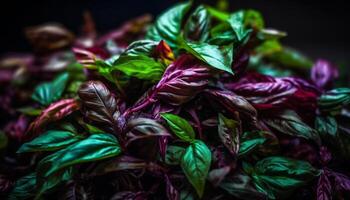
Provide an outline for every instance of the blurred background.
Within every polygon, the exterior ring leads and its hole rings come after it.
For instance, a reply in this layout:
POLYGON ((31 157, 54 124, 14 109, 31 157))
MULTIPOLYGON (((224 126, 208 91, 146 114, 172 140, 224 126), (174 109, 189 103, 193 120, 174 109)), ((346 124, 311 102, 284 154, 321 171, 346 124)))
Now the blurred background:
MULTIPOLYGON (((350 57, 349 22, 350 17, 349 6, 345 1, 336 0, 328 1, 290 0, 230 0, 230 9, 235 10, 243 8, 251 8, 259 10, 264 16, 267 27, 272 27, 281 30, 286 31, 289 36, 282 40, 286 44, 304 52, 312 58, 323 57, 341 65, 349 63, 350 57)), ((128 19, 147 13, 156 16, 168 7, 180 1, 178 0, 130 0, 126 1, 110 0, 37 0, 33 1, 11 0, 10 3, 3 3, 0 7, 1 22, 0 41, 0 53, 18 51, 23 52, 31 50, 29 43, 25 39, 23 32, 26 27, 40 24, 48 22, 59 22, 69 29, 76 33, 80 32, 83 19, 82 15, 85 10, 89 10, 92 14, 99 32, 103 33, 120 25, 128 19)), ((218 0, 208 0, 204 2, 211 4, 215 4, 218 0)))

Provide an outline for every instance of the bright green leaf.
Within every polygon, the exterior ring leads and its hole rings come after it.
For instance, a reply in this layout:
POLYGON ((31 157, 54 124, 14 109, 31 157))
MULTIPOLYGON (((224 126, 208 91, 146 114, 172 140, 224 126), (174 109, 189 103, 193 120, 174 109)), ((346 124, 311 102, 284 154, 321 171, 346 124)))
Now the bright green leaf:
POLYGON ((192 127, 187 120, 184 119, 176 115, 167 113, 163 113, 161 114, 162 118, 166 120, 170 128, 174 134, 182 140, 188 142, 192 142, 195 138, 195 133, 192 127))
POLYGON ((191 143, 191 145, 187 147, 186 152, 185 152, 181 161, 181 166, 184 172, 184 173, 189 181, 196 190, 199 197, 201 198, 203 195, 205 184, 206 179, 208 174, 211 162, 211 152, 207 146, 206 145, 206 144, 199 140, 196 140, 191 143))
POLYGON ((181 26, 184 19, 185 14, 186 14, 190 7, 191 3, 183 3, 175 6, 171 8, 157 18, 156 22, 151 26, 146 35, 146 38, 151 40, 158 41, 165 40, 169 46, 175 49, 177 46, 178 42, 178 38, 181 34, 181 26))
POLYGON ((86 139, 80 141, 71 145, 66 148, 59 151, 51 155, 46 157, 39 162, 37 170, 39 174, 37 175, 40 177, 48 177, 52 175, 57 172, 57 171, 70 166, 82 163, 100 160, 119 155, 121 153, 121 149, 116 138, 110 134, 94 134, 86 139))
POLYGON ((220 47, 216 45, 212 45, 205 43, 198 44, 182 41, 182 43, 181 48, 185 50, 189 53, 193 55, 200 60, 204 62, 210 66, 220 70, 222 70, 232 74, 234 73, 231 68, 231 66, 233 59, 233 50, 232 46, 228 46, 220 47))
POLYGON ((65 147, 82 139, 83 137, 80 135, 75 134, 69 131, 55 130, 50 130, 31 141, 23 144, 18 151, 18 153, 28 152, 47 151, 53 151, 64 148, 65 147))

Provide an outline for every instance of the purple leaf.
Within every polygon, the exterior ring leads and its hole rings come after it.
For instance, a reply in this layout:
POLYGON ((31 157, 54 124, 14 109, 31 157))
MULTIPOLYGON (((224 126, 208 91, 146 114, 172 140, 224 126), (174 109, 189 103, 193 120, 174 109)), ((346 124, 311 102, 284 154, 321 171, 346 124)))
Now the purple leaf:
POLYGON ((330 181, 328 176, 328 172, 326 169, 320 176, 318 181, 317 188, 317 200, 331 200, 332 198, 332 188, 331 181, 330 181))
POLYGON ((339 77, 339 73, 337 68, 329 62, 325 60, 321 59, 319 59, 314 65, 311 70, 311 78, 314 83, 321 89, 330 89, 334 80, 339 77))

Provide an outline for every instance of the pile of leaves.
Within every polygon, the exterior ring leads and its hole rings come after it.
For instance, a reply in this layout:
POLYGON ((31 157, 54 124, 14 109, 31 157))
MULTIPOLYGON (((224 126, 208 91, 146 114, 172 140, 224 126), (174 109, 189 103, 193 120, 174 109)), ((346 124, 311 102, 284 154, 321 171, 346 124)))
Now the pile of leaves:
POLYGON ((151 23, 151 17, 146 15, 127 22, 119 28, 104 35, 97 34, 90 15, 86 14, 82 34, 77 37, 60 25, 50 24, 29 28, 26 33, 34 48, 34 53, 5 55, 0 62, 0 93, 1 126, 0 141, 0 197, 6 199, 112 199, 169 199, 173 200, 208 199, 349 199, 350 187, 349 169, 350 159, 350 90, 346 74, 326 60, 312 60, 293 49, 283 46, 280 41, 287 33, 266 28, 261 14, 254 10, 244 10, 228 13, 207 5, 185 2, 170 8, 151 23))

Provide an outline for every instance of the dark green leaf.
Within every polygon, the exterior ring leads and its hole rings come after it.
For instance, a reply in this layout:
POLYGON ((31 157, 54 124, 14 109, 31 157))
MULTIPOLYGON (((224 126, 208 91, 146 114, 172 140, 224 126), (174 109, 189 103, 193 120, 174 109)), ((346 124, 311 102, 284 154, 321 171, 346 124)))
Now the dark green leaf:
POLYGON ((298 137, 302 137, 306 139, 310 139, 314 141, 319 144, 320 143, 320 139, 318 133, 313 129, 301 120, 301 119, 298 114, 291 110, 288 110, 284 111, 280 114, 279 115, 272 118, 266 118, 262 120, 267 124, 267 125, 276 130, 277 130, 282 133, 298 137))
POLYGON ((55 130, 50 130, 31 141, 27 143, 24 143, 17 152, 20 153, 26 152, 47 151, 53 151, 64 148, 65 147, 82 139, 83 137, 80 135, 75 134, 69 131, 55 130))
POLYGON ((330 116, 325 117, 317 116, 315 120, 315 128, 323 139, 327 140, 327 138, 335 138, 337 135, 338 126, 337 122, 335 118, 330 116))
POLYGON ((44 193, 49 192, 56 187, 64 182, 69 180, 72 178, 72 174, 73 172, 72 168, 68 168, 60 171, 51 176, 44 179, 41 179, 37 180, 37 187, 39 188, 35 198, 35 200, 40 199, 44 193))
POLYGON ((67 167, 78 164, 88 162, 99 160, 119 155, 121 153, 121 149, 116 138, 112 135, 108 134, 94 134, 89 137, 65 148, 51 155, 46 157, 39 162, 37 170, 38 172, 38 177, 44 178, 49 177, 58 171, 67 167))
POLYGON ((223 180, 219 186, 221 188, 234 197, 240 199, 248 200, 255 199, 266 199, 266 195, 263 193, 258 191, 255 187, 253 183, 251 178, 242 172, 236 172, 232 177, 228 177, 223 180))
POLYGON ((240 123, 237 121, 230 119, 227 118, 221 114, 219 114, 218 121, 219 119, 218 132, 219 136, 222 142, 232 155, 235 156, 237 155, 240 147, 239 146, 239 140, 241 132, 240 127, 240 123))
POLYGON ((169 165, 179 165, 181 161, 183 155, 185 151, 185 148, 178 146, 170 145, 167 147, 165 159, 165 163, 169 165))
POLYGON ((233 47, 231 46, 220 47, 216 45, 213 45, 205 43, 201 43, 199 44, 182 41, 181 48, 186 50, 186 51, 205 63, 214 68, 225 71, 231 74, 235 73, 231 70, 231 66, 233 58, 233 47))
POLYGON ((43 83, 39 85, 35 88, 33 95, 32 93, 32 98, 36 101, 46 106, 59 99, 63 93, 64 90, 68 81, 69 77, 68 73, 63 73, 56 78, 51 82, 43 83))
POLYGON ((329 113, 333 115, 340 114, 341 110, 345 105, 350 104, 350 88, 339 88, 328 91, 319 98, 318 103, 319 106, 321 111, 329 113))
POLYGON ((249 132, 246 132, 242 135, 241 140, 239 153, 239 157, 246 156, 253 153, 257 153, 265 155, 268 155, 277 151, 278 151, 279 147, 279 143, 277 137, 271 133, 264 131, 253 131, 249 132))
POLYGON ((192 127, 187 120, 184 119, 176 115, 167 113, 163 113, 161 114, 162 118, 166 120, 169 126, 173 133, 177 136, 182 140, 188 142, 192 142, 195 138, 195 133, 192 127))
POLYGON ((189 3, 183 3, 178 5, 171 8, 164 13, 158 17, 155 23, 148 31, 145 37, 154 41, 158 41, 164 40, 168 43, 170 47, 175 48, 177 47, 178 41, 178 37, 180 36, 181 32, 181 26, 184 19, 184 17, 186 13, 189 9, 191 4, 189 3))
POLYGON ((203 195, 205 183, 209 170, 211 162, 211 152, 207 146, 206 145, 206 144, 199 140, 196 140, 191 143, 191 145, 187 147, 186 152, 185 152, 181 161, 181 166, 184 172, 184 173, 189 181, 196 190, 199 197, 202 197, 203 195))
POLYGON ((8 197, 9 200, 21 200, 28 199, 34 196, 35 195, 36 187, 36 174, 34 173, 32 173, 28 175, 21 178, 17 180, 12 191, 11 192, 8 197))
POLYGON ((184 28, 184 35, 187 40, 194 41, 202 42, 206 41, 209 35, 209 27, 211 20, 210 16, 207 10, 204 6, 200 5, 192 14, 189 18, 184 28))
POLYGON ((266 193, 270 199, 280 199, 289 195, 296 189, 304 185, 315 178, 320 175, 320 170, 313 168, 308 162, 296 160, 288 158, 275 156, 277 157, 269 157, 257 162, 253 170, 251 175, 255 185, 258 190, 263 193, 266 193))

